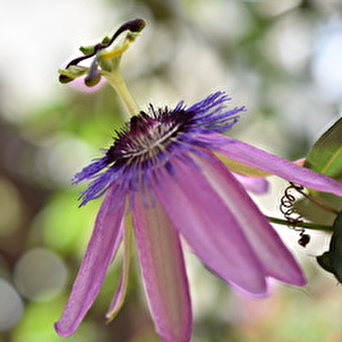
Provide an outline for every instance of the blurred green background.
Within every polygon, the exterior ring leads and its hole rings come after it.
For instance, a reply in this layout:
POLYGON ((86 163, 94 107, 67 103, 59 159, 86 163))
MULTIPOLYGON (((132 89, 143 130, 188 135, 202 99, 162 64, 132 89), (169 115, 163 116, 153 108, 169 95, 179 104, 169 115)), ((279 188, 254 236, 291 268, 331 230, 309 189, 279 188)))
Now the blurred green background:
MULTIPOLYGON (((95 201, 78 210, 77 196, 86 185, 71 186, 71 176, 99 154, 99 149, 109 146, 114 129, 122 123, 124 110, 113 91, 105 85, 96 92, 84 93, 79 85, 59 85, 57 71, 76 55, 79 46, 95 44, 129 18, 142 17, 149 22, 142 35, 125 55, 122 65, 123 72, 138 103, 145 109, 150 102, 157 106, 172 105, 183 99, 190 104, 217 90, 226 90, 233 98, 233 106, 246 105, 249 112, 230 134, 289 159, 303 157, 312 144, 331 122, 339 116, 342 100, 342 4, 340 0, 275 0, 253 1, 229 0, 0 0, 0 327, 0 342, 56 342, 60 341, 105 342, 158 342, 144 299, 139 278, 139 269, 135 269, 124 308, 115 321, 106 326, 104 316, 117 282, 120 270, 120 255, 111 269, 101 295, 76 334, 68 339, 59 338, 53 329, 53 322, 59 318, 84 251, 100 201, 95 201)), ((298 234, 283 227, 279 230, 303 264, 310 283, 304 290, 274 284, 273 295, 266 300, 253 300, 242 297, 205 270, 193 256, 187 255, 195 318, 193 342, 341 342, 342 308, 342 291, 334 278, 317 267, 314 256, 327 249, 328 236, 314 233, 310 245, 305 249, 297 245, 298 234)), ((286 183, 272 179, 272 193, 256 199, 270 213, 277 211, 279 197, 286 183)))

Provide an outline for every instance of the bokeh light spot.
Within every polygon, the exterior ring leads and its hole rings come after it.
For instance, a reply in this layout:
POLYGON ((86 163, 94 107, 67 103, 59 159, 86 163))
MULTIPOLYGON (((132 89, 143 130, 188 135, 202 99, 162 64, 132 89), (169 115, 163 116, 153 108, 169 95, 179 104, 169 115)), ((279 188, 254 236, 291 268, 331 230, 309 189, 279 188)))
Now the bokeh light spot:
POLYGON ((62 260, 54 253, 46 249, 40 248, 35 248, 24 254, 18 262, 15 268, 14 274, 15 282, 19 291, 23 296, 32 300, 37 300, 41 301, 48 300, 57 295, 60 290, 64 287, 67 277, 67 270, 62 260))
POLYGON ((16 230, 21 222, 22 217, 23 213, 23 204, 21 200, 20 195, 17 189, 10 181, 0 177, 0 218, 1 216, 0 225, 0 236, 9 234, 16 230))
POLYGON ((23 304, 21 299, 14 287, 10 285, 6 280, 0 279, 0 331, 8 330, 14 326, 18 321, 20 319, 23 312, 23 304))

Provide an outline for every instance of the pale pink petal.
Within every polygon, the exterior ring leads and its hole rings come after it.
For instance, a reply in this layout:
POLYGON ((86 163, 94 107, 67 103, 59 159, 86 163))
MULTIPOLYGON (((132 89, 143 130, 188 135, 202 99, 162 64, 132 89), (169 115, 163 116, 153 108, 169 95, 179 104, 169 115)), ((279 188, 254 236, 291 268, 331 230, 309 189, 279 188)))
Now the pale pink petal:
POLYGON ((109 309, 106 314, 106 316, 109 320, 109 321, 113 320, 123 306, 127 291, 128 284, 129 278, 130 264, 132 252, 132 230, 130 226, 125 227, 124 242, 123 266, 118 286, 115 292, 115 294, 109 309))
POLYGON ((212 134, 208 135, 202 135, 200 139, 208 143, 213 143, 213 149, 221 154, 239 162, 265 171, 279 176, 291 182, 299 184, 309 188, 324 192, 332 193, 337 195, 342 196, 342 182, 333 179, 322 174, 317 173, 309 169, 299 166, 296 164, 271 154, 245 143, 235 139, 218 134, 212 134))
POLYGON ((233 173, 233 174, 238 181, 243 185, 245 189, 253 193, 258 194, 264 194, 268 192, 269 188, 269 183, 265 178, 259 177, 260 178, 246 176, 235 173, 233 173))
POLYGON ((73 334, 94 302, 103 283, 107 269, 115 254, 122 239, 125 197, 121 197, 117 196, 116 189, 113 184, 109 189, 98 213, 95 224, 94 230, 87 248, 87 250, 76 279, 73 285, 72 290, 61 319, 55 323, 55 329, 59 335, 65 337, 73 334))
POLYGON ((139 257, 145 288, 154 322, 158 333, 162 338, 164 342, 186 342, 190 341, 192 321, 191 307, 188 283, 184 265, 183 253, 180 244, 178 233, 173 226, 158 202, 147 205, 146 198, 143 199, 139 193, 135 198, 132 210, 137 242, 139 253, 139 257))
MULTIPOLYGON (((252 247, 246 238, 243 229, 236 217, 235 213, 231 211, 210 184, 199 168, 194 167, 175 158, 171 161, 174 169, 172 175, 165 172, 157 184, 153 184, 153 188, 171 220, 192 248, 195 253, 202 261, 206 265, 225 280, 242 290, 256 296, 262 296, 267 294, 266 273, 252 247)), ((238 182, 234 179, 229 181, 238 182)), ((248 215, 247 211, 243 214, 248 215)))
POLYGON ((213 158, 196 158, 197 162, 213 187, 234 214, 245 234, 266 271, 267 275, 271 276, 287 283, 298 285, 304 285, 306 281, 302 271, 292 255, 280 239, 278 235, 265 217, 240 184, 234 180, 234 176, 228 170, 214 155, 213 158))

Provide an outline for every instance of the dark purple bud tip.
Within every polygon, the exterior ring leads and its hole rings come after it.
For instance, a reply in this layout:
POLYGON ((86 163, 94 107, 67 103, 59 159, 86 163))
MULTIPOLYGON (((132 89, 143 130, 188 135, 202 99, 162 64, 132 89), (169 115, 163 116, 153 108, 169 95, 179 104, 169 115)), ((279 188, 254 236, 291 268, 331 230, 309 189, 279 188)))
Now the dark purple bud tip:
POLYGON ((113 43, 114 40, 122 33, 126 31, 135 32, 135 33, 140 32, 141 32, 146 25, 146 22, 142 19, 134 19, 123 24, 115 33, 112 38, 106 45, 106 47, 113 43))
POLYGON ((130 30, 132 32, 141 32, 144 28, 146 25, 146 24, 145 20, 141 19, 134 19, 134 20, 127 22, 126 25, 128 25, 128 30, 130 30))

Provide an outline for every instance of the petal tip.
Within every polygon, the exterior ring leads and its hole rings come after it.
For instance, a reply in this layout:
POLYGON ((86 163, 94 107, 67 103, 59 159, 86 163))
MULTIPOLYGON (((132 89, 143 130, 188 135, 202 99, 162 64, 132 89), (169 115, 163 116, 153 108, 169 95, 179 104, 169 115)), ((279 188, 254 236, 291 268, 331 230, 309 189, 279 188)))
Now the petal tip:
POLYGON ((283 265, 283 269, 281 273, 277 272, 277 274, 273 272, 273 274, 269 274, 271 277, 284 283, 286 283, 290 285, 299 286, 305 286, 307 283, 307 279, 302 269, 293 258, 289 258, 289 263, 286 268, 285 266, 287 265, 283 265))
POLYGON ((307 285, 307 279, 303 272, 300 272, 297 276, 292 279, 291 284, 297 286, 302 286, 300 287, 307 285))
POLYGON ((60 321, 56 321, 54 325, 55 330, 59 336, 63 337, 67 337, 73 334, 74 332, 74 330, 69 328, 70 329, 65 329, 65 328, 61 322, 60 321))
POLYGON ((253 290, 253 291, 245 289, 235 285, 236 284, 231 284, 240 294, 246 297, 258 299, 260 299, 268 297, 271 293, 271 292, 267 283, 266 281, 264 287, 259 289, 260 290, 253 290))

